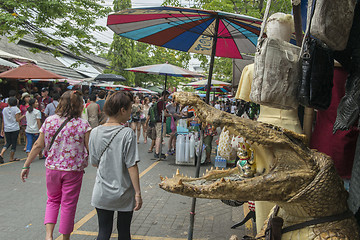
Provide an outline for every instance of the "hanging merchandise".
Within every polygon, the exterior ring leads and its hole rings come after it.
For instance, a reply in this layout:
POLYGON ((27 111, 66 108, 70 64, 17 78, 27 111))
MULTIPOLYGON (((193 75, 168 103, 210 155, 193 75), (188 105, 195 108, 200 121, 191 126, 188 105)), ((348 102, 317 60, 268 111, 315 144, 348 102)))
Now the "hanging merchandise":
POLYGON ((345 64, 350 72, 346 81, 345 92, 345 96, 341 100, 338 107, 336 120, 334 124, 333 130, 334 134, 337 130, 345 130, 350 129, 352 125, 356 124, 356 122, 359 118, 360 104, 360 40, 359 42, 360 34, 360 3, 358 3, 356 7, 353 23, 348 43, 347 49, 343 52, 345 56, 345 59, 342 59, 341 64, 345 64), (347 64, 345 63, 350 62, 347 64))
POLYGON ((228 130, 224 127, 219 137, 218 154, 220 156, 226 159, 227 160, 229 160, 233 158, 236 158, 236 152, 232 147, 231 142, 232 138, 231 138, 228 130))
POLYGON ((176 156, 176 161, 182 163, 180 162, 184 162, 185 158, 185 135, 178 135, 177 138, 178 138, 176 144, 177 155, 176 156))
POLYGON ((195 161, 195 139, 194 134, 191 134, 190 139, 190 150, 189 157, 191 162, 194 161, 195 161))
POLYGON ((313 16, 315 8, 312 8, 311 15, 308 19, 307 26, 302 45, 301 53, 302 75, 300 79, 298 94, 299 102, 302 106, 325 110, 330 106, 333 83, 334 61, 333 52, 323 43, 320 40, 312 38, 309 33, 309 30, 312 25, 313 16))
POLYGON ((268 20, 269 10, 270 10, 271 0, 269 0, 267 4, 266 10, 261 28, 255 55, 254 77, 251 88, 250 99, 254 102, 259 104, 282 109, 296 109, 298 106, 297 93, 300 69, 299 60, 300 48, 283 40, 268 37, 264 39, 264 31, 267 21, 276 21, 275 18, 268 20))
POLYGON ((185 149, 184 158, 184 162, 189 162, 190 158, 190 142, 189 135, 185 135, 185 149))
MULTIPOLYGON (((311 35, 327 44, 331 49, 340 51, 345 49, 347 44, 353 20, 355 5, 357 0, 316 0, 314 14, 310 30, 311 35)), ((311 6, 312 1, 309 1, 309 5, 311 6)))

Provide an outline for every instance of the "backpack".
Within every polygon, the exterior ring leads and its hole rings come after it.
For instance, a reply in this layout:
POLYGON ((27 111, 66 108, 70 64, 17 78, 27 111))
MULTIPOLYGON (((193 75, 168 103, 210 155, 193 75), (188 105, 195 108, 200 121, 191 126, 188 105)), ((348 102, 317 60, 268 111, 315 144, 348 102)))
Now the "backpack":
POLYGON ((88 120, 88 112, 86 107, 84 106, 83 110, 82 111, 81 118, 85 120, 88 120))
POLYGON ((149 109, 150 122, 152 123, 156 123, 156 122, 160 121, 160 120, 157 107, 157 102, 153 104, 149 109))

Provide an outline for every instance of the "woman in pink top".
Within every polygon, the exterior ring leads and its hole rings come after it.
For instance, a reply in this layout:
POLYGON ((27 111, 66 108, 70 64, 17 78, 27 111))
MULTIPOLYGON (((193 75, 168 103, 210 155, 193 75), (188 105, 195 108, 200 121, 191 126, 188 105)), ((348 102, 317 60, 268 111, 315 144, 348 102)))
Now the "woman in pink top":
POLYGON ((75 213, 81 187, 84 169, 88 164, 88 141, 91 128, 88 122, 80 118, 83 106, 82 95, 79 91, 67 91, 61 96, 59 104, 54 115, 47 118, 40 129, 40 135, 38 139, 35 143, 25 163, 21 173, 21 178, 24 182, 28 176, 31 163, 44 147, 44 155, 47 156, 45 161, 47 194, 48 198, 46 208, 44 224, 46 225, 46 240, 53 239, 53 232, 57 219, 60 206, 61 210, 59 231, 65 240, 70 239, 70 235, 73 230, 75 213), (55 137, 55 134, 67 118, 69 120, 55 137), (52 146, 50 146, 54 135, 55 138, 52 146))

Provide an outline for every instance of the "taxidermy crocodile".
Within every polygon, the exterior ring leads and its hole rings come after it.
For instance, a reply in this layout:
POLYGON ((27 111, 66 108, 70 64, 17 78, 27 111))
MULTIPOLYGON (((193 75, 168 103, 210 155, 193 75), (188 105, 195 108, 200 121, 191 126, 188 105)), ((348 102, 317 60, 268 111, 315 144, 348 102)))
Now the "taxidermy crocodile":
MULTIPOLYGON (((177 172, 173 178, 161 178, 160 187, 167 191, 191 197, 202 198, 235 200, 244 201, 270 201, 276 203, 280 208, 277 215, 283 219, 283 228, 322 217, 337 215, 348 212, 347 200, 348 194, 344 188, 342 180, 337 174, 332 161, 330 157, 320 152, 308 148, 304 143, 304 136, 285 129, 239 117, 216 109, 203 102, 197 95, 184 92, 174 93, 175 101, 184 106, 193 106, 198 118, 202 121, 217 127, 226 127, 232 135, 245 137, 255 149, 261 147, 267 156, 262 163, 256 162, 257 168, 255 175, 249 178, 242 177, 238 168, 223 170, 212 169, 201 177, 197 178, 186 177, 177 172)), ((318 240, 322 239, 359 240, 359 231, 354 217, 351 214, 341 220, 332 221, 309 226, 282 234, 282 240, 289 239, 307 239, 318 240)), ((258 235, 259 239, 264 235, 266 224, 258 235)))

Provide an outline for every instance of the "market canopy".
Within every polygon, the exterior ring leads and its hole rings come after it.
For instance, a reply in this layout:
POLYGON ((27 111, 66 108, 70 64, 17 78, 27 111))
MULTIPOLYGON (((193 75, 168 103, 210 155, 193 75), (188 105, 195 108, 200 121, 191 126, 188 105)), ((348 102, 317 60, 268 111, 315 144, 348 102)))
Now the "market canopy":
POLYGON ((126 80, 123 76, 114 74, 101 74, 97 75, 94 79, 94 81, 105 82, 113 82, 126 81, 126 80))
POLYGON ((7 71, 0 74, 0 78, 17 79, 66 79, 66 77, 64 77, 55 73, 46 70, 36 65, 28 63, 28 64, 23 65, 13 69, 7 71))
POLYGON ((248 16, 238 14, 206 10, 165 6, 163 7, 137 8, 124 10, 116 13, 110 14, 107 21, 107 26, 120 36, 132 39, 138 41, 177 50, 202 54, 212 55, 213 43, 213 37, 217 38, 215 56, 221 57, 236 58, 243 59, 242 53, 254 53, 259 33, 262 20, 248 16))
POLYGON ((128 68, 124 70, 135 72, 138 72, 150 74, 162 75, 178 77, 205 77, 202 74, 182 68, 168 63, 163 63, 165 64, 159 64, 143 66, 140 67, 128 68))
MULTIPOLYGON (((208 82, 207 80, 202 80, 194 82, 193 82, 183 85, 185 86, 200 87, 207 86, 208 82)), ((221 81, 217 80, 212 80, 211 82, 211 86, 229 86, 230 88, 231 84, 231 83, 221 81)))

